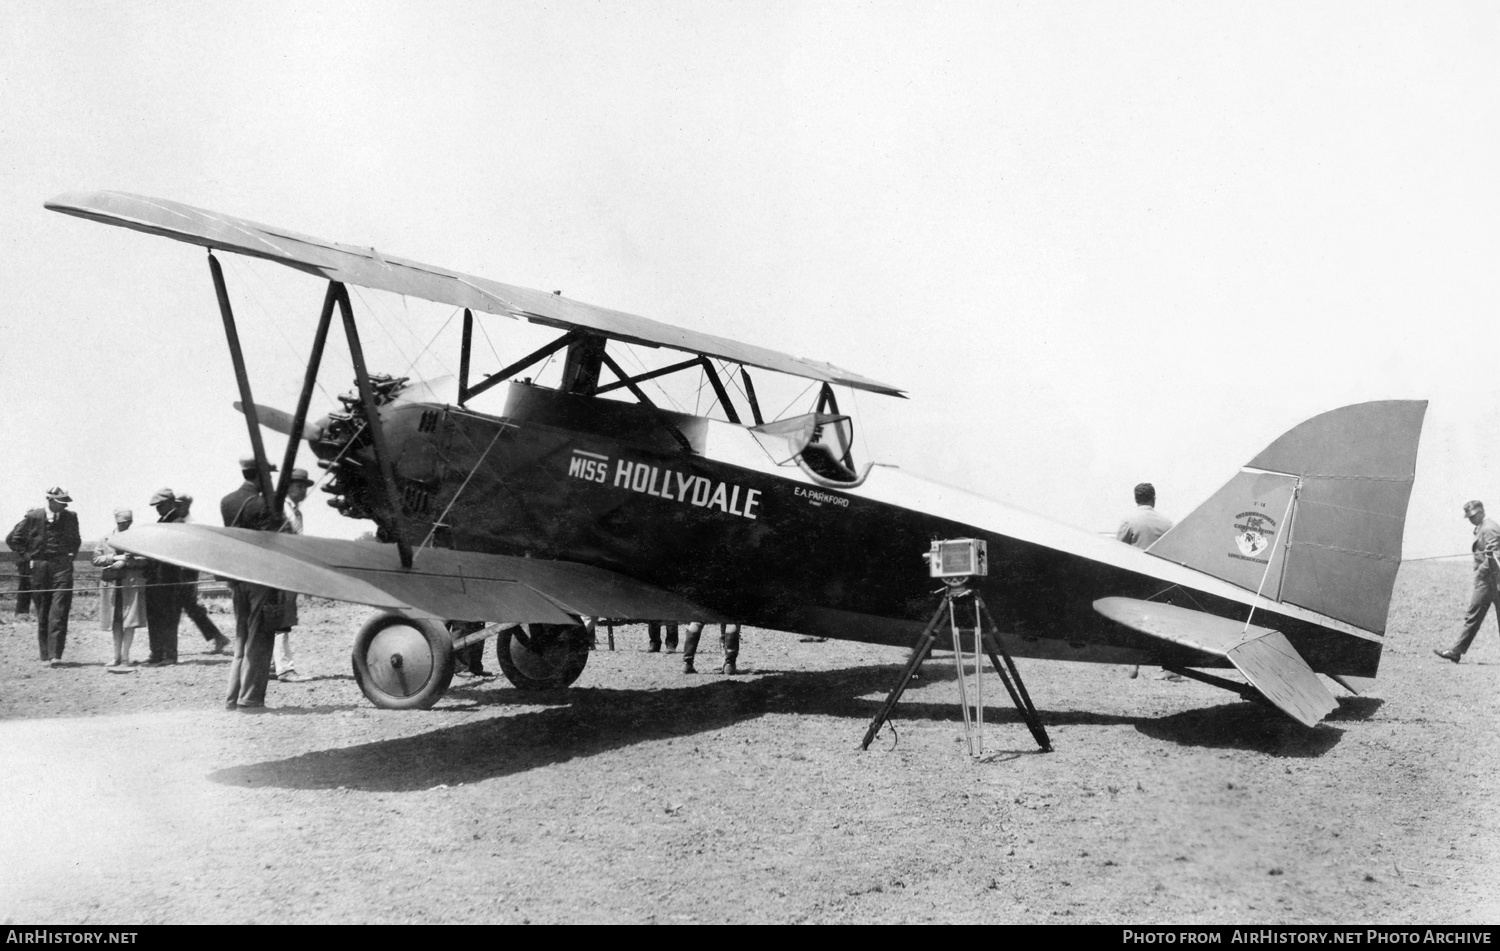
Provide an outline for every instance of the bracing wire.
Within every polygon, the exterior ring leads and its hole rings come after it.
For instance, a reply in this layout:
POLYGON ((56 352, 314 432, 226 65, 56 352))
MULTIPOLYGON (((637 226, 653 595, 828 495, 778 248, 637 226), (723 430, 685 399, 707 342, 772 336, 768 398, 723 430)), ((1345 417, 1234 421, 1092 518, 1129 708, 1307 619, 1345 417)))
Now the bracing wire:
MULTIPOLYGON (((721 361, 721 372, 725 374, 729 379, 735 390, 748 403, 749 399, 748 395, 742 386, 738 373, 731 374, 728 370, 729 361, 721 361)), ((737 364, 736 368, 742 368, 743 364, 737 364)))
MULTIPOLYGON (((679 412, 687 412, 684 408, 661 383, 659 377, 645 382, 655 388, 664 401, 671 405, 673 409, 679 412)), ((628 358, 634 369, 640 373, 649 372, 646 364, 635 351, 634 347, 628 344, 623 344, 623 349, 617 352, 628 358)))
MULTIPOLYGON (((1267 561, 1266 567, 1263 571, 1262 578, 1256 592, 1255 598, 1248 613, 1242 633, 1247 632, 1260 601, 1265 584, 1269 576, 1271 566, 1275 559, 1275 548, 1267 561)), ((1281 524, 1285 527, 1287 519, 1291 515, 1302 487, 1300 479, 1292 490, 1281 524)), ((1289 541, 1278 545, 1282 552, 1284 565, 1289 545, 1289 541)))
POLYGON ((541 366, 536 372, 534 378, 539 382, 542 376, 556 355, 556 351, 555 351, 546 357, 541 366))
POLYGON ((404 359, 408 356, 406 349, 396 338, 387 325, 386 321, 382 320, 378 309, 370 305, 368 299, 359 290, 358 286, 355 286, 355 294, 359 299, 363 309, 382 331, 395 349, 398 356, 404 359))
POLYGON ((432 526, 422 544, 418 546, 419 550, 428 547, 432 541, 439 526, 444 525, 447 516, 499 438, 509 428, 509 424, 501 423, 484 451, 472 467, 457 491, 432 526))
POLYGON ((864 417, 858 394, 857 388, 849 387, 851 401, 854 405, 855 417, 859 422, 857 426, 858 434, 862 447, 863 458, 867 461, 874 460, 870 448, 867 433, 866 418, 864 417))
POLYGON ((503 366, 504 364, 499 356, 497 351, 488 335, 485 325, 482 321, 475 321, 476 325, 480 328, 481 332, 485 339, 488 346, 489 346, 497 364, 503 366))
MULTIPOLYGON (((450 314, 448 318, 413 360, 403 375, 411 375, 417 363, 426 353, 452 322, 459 312, 456 307, 450 314)), ((445 375, 453 375, 446 365, 439 357, 433 357, 445 375)))
POLYGON ((813 386, 817 385, 817 381, 809 381, 802 391, 795 396, 783 409, 783 410, 774 417, 772 421, 781 419, 790 408, 801 400, 813 386))
MULTIPOLYGON (((235 255, 224 255, 220 259, 225 265, 239 294, 259 312, 264 322, 272 328, 284 343, 294 359, 305 363, 307 358, 291 339, 276 314, 256 292, 257 287, 267 293, 271 293, 267 288, 248 278, 250 271, 243 268, 235 255)), ((326 400, 332 401, 333 397, 318 379, 315 384, 326 400)), ((280 300, 277 305, 285 312, 291 312, 291 308, 285 300, 280 300)))

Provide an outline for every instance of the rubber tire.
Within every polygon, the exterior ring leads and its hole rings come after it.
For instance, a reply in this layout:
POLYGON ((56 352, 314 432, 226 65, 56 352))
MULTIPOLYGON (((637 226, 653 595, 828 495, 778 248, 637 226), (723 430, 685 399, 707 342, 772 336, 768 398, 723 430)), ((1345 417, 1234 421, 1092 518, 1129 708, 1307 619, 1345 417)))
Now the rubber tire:
POLYGON ((500 632, 495 638, 497 662, 504 675, 517 689, 531 691, 563 689, 575 682, 584 670, 590 655, 591 639, 587 628, 580 623, 571 625, 553 624, 521 624, 528 638, 539 638, 546 644, 540 655, 523 645, 521 639, 513 636, 515 628, 500 632))
POLYGON ((384 709, 429 709, 443 696, 453 677, 455 665, 451 636, 439 623, 425 619, 417 619, 395 612, 380 612, 371 617, 358 632, 352 652, 352 662, 354 677, 361 690, 374 706, 384 709), (406 647, 406 653, 411 655, 413 646, 420 642, 427 650, 414 656, 416 667, 409 659, 400 669, 421 671, 426 668, 422 682, 403 689, 392 689, 400 680, 393 667, 380 659, 381 655, 400 654, 393 647, 406 647), (414 630, 421 638, 413 638, 404 632, 391 632, 399 626, 414 630))

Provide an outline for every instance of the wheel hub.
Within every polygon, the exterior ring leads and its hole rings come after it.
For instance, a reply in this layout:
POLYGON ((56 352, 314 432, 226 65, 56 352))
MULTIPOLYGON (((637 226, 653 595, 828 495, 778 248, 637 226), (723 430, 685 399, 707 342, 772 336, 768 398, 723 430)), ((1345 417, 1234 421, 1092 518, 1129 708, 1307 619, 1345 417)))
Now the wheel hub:
POLYGON ((421 631, 404 624, 394 624, 379 632, 372 640, 367 650, 366 657, 370 677, 379 689, 394 696, 403 697, 413 696, 425 686, 435 666, 428 644, 421 631))

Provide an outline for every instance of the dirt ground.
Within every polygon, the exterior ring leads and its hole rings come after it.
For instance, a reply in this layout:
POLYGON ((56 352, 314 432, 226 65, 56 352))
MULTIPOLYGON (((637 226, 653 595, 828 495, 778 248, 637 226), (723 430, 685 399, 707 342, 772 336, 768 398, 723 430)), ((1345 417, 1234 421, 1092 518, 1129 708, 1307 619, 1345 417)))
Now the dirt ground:
POLYGON ((39 665, 33 624, 0 621, 0 920, 21 923, 304 922, 783 922, 1484 923, 1500 921, 1500 780, 1500 643, 1491 627, 1458 668, 1430 655, 1450 642, 1468 594, 1464 564, 1414 563, 1400 572, 1379 686, 1364 699, 1341 694, 1339 710, 1315 730, 1211 687, 1117 667, 1020 662, 1056 750, 1041 755, 992 676, 986 687, 989 754, 978 763, 965 756, 951 660, 935 660, 868 753, 857 745, 902 662, 902 651, 747 629, 740 677, 682 675, 678 656, 646 654, 643 627, 617 628, 615 652, 602 642, 573 690, 524 696, 502 680, 460 680, 432 711, 376 711, 351 678, 347 648, 367 610, 322 602, 305 607, 295 646, 307 683, 273 685, 265 715, 221 710, 227 666, 185 624, 181 665, 107 674, 108 636, 92 622, 93 599, 77 601, 65 667, 39 665))

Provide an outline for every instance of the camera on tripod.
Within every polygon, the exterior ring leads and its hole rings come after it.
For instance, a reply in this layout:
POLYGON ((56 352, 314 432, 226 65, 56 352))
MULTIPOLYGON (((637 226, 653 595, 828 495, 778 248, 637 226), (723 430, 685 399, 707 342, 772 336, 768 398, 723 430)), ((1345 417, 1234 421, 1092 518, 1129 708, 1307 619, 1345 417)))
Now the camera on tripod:
POLYGON ((934 578, 958 578, 987 576, 987 542, 981 539, 953 539, 949 540, 933 540, 928 555, 930 576, 934 578))

